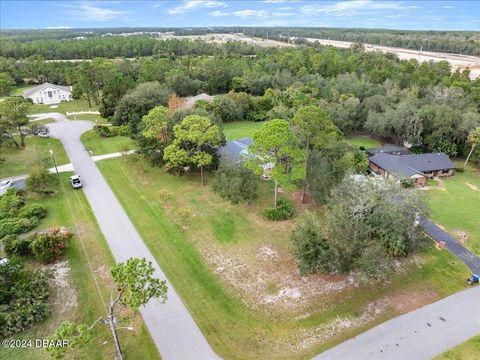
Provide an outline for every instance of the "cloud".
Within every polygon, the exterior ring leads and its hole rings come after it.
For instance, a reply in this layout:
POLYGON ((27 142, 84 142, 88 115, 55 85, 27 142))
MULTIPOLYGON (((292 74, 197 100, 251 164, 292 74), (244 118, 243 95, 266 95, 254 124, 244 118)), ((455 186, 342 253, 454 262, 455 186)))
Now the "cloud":
POLYGON ((217 11, 209 12, 209 15, 216 17, 219 17, 231 15, 227 12, 222 11, 218 10, 215 10, 217 11))
POLYGON ((49 26, 45 27, 45 29, 69 29, 72 27, 68 26, 49 26))
POLYGON ((64 5, 64 6, 72 9, 69 11, 70 15, 84 19, 96 21, 105 21, 112 20, 116 19, 125 14, 125 12, 103 7, 99 7, 92 4, 87 3, 83 3, 78 6, 64 5))
POLYGON ((445 9, 454 9, 455 7, 448 5, 442 7, 445 9))
POLYGON ((240 10, 232 12, 232 14, 236 16, 245 18, 248 17, 258 17, 263 18, 261 17, 266 17, 269 15, 267 11, 263 10, 253 10, 247 9, 245 10, 240 10))
POLYGON ((171 14, 181 14, 186 12, 192 10, 203 8, 208 8, 227 7, 228 5, 226 3, 214 0, 188 0, 190 1, 185 1, 180 5, 170 9, 167 11, 171 14))
POLYGON ((335 3, 331 5, 321 5, 317 4, 313 5, 307 5, 300 8, 301 12, 307 15, 313 15, 324 14, 336 16, 352 16, 362 12, 374 10, 403 10, 408 8, 398 2, 363 0, 354 0, 352 1, 343 1, 335 3))

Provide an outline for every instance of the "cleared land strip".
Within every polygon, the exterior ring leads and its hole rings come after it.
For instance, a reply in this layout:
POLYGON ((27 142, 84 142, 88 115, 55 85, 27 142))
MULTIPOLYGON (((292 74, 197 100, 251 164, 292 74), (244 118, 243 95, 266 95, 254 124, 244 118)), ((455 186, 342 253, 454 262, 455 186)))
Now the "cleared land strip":
MULTIPOLYGON (((97 219, 99 225, 111 249, 116 261, 121 262, 131 257, 145 258, 153 263, 158 277, 162 279, 167 278, 146 246, 107 183, 84 147, 80 140, 80 135, 92 127, 92 123, 84 121, 71 121, 67 120, 49 124, 51 136, 61 140, 70 159, 77 173, 82 177, 85 194, 97 219)), ((218 358, 208 343, 171 284, 167 279, 168 289, 168 299, 166 303, 162 304, 156 300, 150 301, 141 311, 144 320, 161 354, 163 359, 213 359, 218 358)))
POLYGON ((411 359, 424 360, 431 359, 436 356, 480 333, 480 320, 478 316, 480 309, 480 286, 460 292, 414 311, 388 321, 317 356, 314 360, 357 359, 365 360, 370 359, 380 360, 385 359, 411 359))

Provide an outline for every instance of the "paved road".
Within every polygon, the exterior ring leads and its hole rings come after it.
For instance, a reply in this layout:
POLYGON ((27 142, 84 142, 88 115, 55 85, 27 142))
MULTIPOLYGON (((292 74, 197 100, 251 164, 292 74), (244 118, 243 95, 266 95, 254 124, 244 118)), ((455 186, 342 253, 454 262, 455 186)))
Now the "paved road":
POLYGON ((362 360, 372 359, 377 360, 411 359, 420 360, 431 359, 436 356, 480 333, 480 285, 473 288, 457 293, 439 301, 383 323, 358 336, 347 341, 315 357, 314 360, 345 360, 349 359, 362 360))
MULTIPOLYGON (((61 140, 70 159, 77 173, 81 176, 85 194, 97 219, 99 225, 115 258, 119 263, 131 257, 145 258, 153 263, 159 278, 167 278, 146 246, 114 194, 80 141, 80 135, 93 127, 93 123, 86 121, 70 121, 63 116, 53 116, 58 122, 48 124, 51 136, 61 140)), ((172 286, 168 281, 168 299, 165 305, 155 300, 150 301, 141 311, 144 320, 161 354, 163 359, 214 359, 218 358, 208 343, 190 314, 172 286)))
POLYGON ((421 220, 420 224, 424 230, 424 232, 432 238, 437 241, 441 241, 445 242, 446 248, 450 251, 466 264, 469 269, 475 274, 480 274, 480 258, 471 252, 463 246, 454 238, 430 220, 421 220))

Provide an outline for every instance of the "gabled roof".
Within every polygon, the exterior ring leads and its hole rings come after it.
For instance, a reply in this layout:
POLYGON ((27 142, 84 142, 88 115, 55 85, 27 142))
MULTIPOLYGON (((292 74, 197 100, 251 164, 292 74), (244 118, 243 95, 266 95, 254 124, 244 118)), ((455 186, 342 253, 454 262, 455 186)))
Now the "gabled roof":
POLYGON ((233 141, 228 141, 225 146, 219 148, 219 152, 222 158, 229 158, 235 163, 239 161, 242 155, 244 156, 248 155, 248 146, 254 141, 250 138, 245 138, 233 141))
POLYGON ((46 82, 42 84, 28 89, 24 91, 24 96, 27 97, 28 97, 34 94, 35 92, 40 91, 48 87, 49 87, 60 90, 71 91, 69 87, 67 86, 57 85, 46 82))
POLYGON ((377 153, 369 158, 369 161, 384 169, 388 172, 396 173, 406 178, 418 174, 439 170, 453 169, 455 165, 445 153, 432 153, 403 155, 393 155, 382 153, 377 153))

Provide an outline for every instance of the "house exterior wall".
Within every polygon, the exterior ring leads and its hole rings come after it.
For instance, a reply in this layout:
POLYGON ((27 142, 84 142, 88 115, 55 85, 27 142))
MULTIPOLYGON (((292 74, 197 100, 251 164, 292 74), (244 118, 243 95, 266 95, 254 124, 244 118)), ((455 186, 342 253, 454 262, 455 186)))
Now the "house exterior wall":
POLYGON ((444 170, 436 170, 431 172, 425 173, 424 173, 426 177, 432 178, 433 177, 440 177, 440 178, 452 176, 453 174, 453 169, 444 169, 448 171, 444 172, 444 170))
POLYGON ((419 178, 415 178, 414 185, 416 188, 420 187, 424 187, 426 184, 426 177, 417 177, 419 178))
POLYGON ((65 89, 51 87, 47 87, 32 94, 27 98, 31 98, 34 104, 57 104, 63 101, 68 101, 72 100, 71 91, 63 90, 65 89))

